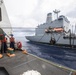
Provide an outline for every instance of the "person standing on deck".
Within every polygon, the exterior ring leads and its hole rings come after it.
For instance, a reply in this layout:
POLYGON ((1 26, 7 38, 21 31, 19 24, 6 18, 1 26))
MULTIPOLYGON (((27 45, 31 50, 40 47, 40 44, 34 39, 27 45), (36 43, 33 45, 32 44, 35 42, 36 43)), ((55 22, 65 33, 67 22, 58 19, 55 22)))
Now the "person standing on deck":
POLYGON ((10 48, 13 48, 15 51, 15 37, 14 39, 13 34, 11 34, 10 41, 10 48))
POLYGON ((2 52, 6 53, 7 51, 7 38, 5 37, 5 33, 4 36, 3 40, 1 40, 1 53, 4 53, 2 52))

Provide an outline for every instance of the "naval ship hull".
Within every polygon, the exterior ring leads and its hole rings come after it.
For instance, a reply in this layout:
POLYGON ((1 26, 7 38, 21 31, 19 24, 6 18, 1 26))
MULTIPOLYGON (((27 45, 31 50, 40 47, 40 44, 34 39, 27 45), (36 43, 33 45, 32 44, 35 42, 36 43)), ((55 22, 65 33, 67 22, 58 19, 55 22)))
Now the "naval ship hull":
POLYGON ((70 47, 71 46, 76 47, 76 39, 71 39, 71 40, 68 38, 64 38, 64 36, 59 34, 58 36, 58 34, 54 34, 54 35, 56 42, 55 44, 51 44, 50 42, 51 38, 51 35, 47 34, 46 34, 42 36, 26 36, 26 39, 30 40, 30 41, 42 43, 54 45, 63 46, 70 47))

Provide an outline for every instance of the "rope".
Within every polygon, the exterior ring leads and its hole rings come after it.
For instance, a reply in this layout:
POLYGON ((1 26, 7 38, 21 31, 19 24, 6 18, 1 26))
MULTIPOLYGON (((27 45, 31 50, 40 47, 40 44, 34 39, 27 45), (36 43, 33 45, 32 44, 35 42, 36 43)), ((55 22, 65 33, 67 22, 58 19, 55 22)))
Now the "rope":
POLYGON ((58 38, 56 42, 58 42, 58 41, 62 35, 62 33, 59 38, 58 38))
POLYGON ((51 33, 51 36, 52 38, 54 37, 55 40, 55 37, 53 33, 51 33), (53 36, 53 37, 52 36, 53 36))
POLYGON ((44 34, 38 41, 39 41, 44 37, 45 33, 44 34))

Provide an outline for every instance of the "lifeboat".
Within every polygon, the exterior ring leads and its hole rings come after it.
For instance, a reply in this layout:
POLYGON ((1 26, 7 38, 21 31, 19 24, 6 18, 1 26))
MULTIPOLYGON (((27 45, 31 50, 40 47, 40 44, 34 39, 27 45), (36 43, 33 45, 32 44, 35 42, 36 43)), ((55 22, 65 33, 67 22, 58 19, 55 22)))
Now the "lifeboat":
POLYGON ((63 32, 64 29, 62 28, 54 28, 53 30, 57 32, 63 32))

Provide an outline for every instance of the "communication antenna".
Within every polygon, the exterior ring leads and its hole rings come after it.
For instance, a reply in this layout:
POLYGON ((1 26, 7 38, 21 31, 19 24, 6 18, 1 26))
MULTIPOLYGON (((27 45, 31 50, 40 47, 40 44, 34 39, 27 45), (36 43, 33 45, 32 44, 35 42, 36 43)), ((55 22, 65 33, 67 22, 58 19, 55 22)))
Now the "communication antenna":
POLYGON ((53 12, 57 15, 57 20, 58 18, 58 14, 61 12, 59 10, 55 9, 53 12))

